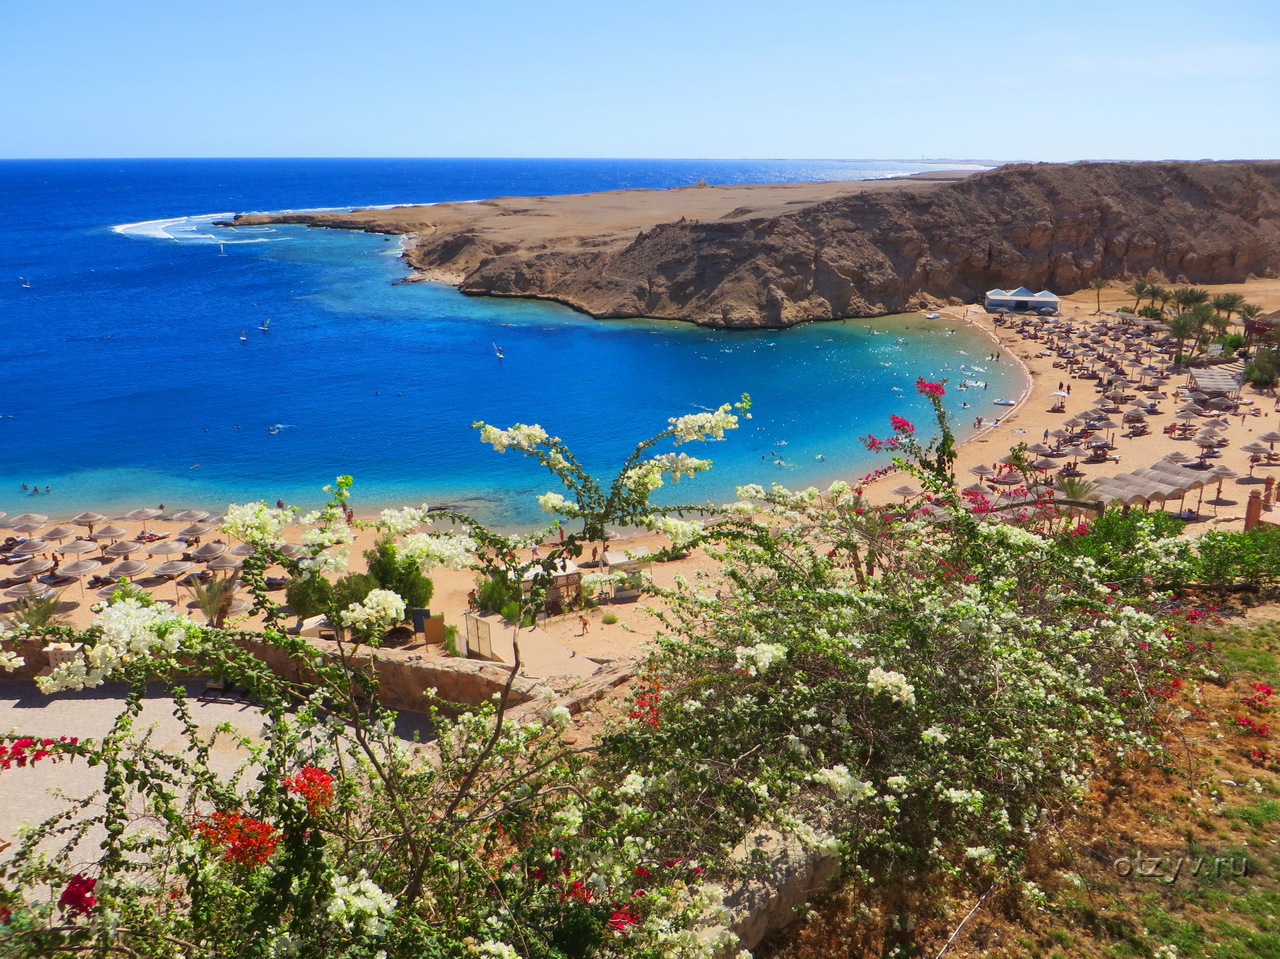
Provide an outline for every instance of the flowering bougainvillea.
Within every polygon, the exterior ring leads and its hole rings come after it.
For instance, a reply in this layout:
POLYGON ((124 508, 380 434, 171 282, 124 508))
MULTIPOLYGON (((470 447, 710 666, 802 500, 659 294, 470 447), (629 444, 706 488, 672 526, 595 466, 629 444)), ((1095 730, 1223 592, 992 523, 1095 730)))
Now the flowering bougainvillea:
POLYGON ((280 838, 279 830, 267 823, 244 814, 233 812, 216 812, 192 823, 192 831, 211 846, 222 851, 224 861, 246 867, 259 866, 266 862, 274 853, 280 838))

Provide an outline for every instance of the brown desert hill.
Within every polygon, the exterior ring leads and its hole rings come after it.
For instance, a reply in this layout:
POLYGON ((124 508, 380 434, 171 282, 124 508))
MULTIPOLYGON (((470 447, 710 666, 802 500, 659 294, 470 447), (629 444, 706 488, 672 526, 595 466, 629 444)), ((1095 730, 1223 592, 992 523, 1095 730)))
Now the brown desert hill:
POLYGON ((1137 277, 1206 284, 1238 282, 1280 267, 1280 161, 1016 164, 981 173, 876 181, 619 191, 568 197, 535 197, 334 214, 238 217, 235 222, 289 222, 414 234, 405 255, 420 279, 446 279, 470 294, 548 298, 600 317, 655 317, 737 328, 786 326, 809 320, 873 316, 914 309, 952 298, 971 303, 989 288, 1022 285, 1065 292, 1081 289, 1093 278, 1137 277))

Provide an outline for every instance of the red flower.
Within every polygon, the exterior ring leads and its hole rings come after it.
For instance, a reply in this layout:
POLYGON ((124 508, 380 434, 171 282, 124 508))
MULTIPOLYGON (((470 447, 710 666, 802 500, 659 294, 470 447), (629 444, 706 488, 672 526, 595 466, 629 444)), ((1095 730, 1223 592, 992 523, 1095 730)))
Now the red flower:
POLYGON ((88 877, 82 874, 77 874, 71 878, 59 899, 59 905, 69 911, 74 915, 85 915, 89 913, 97 902, 92 893, 96 885, 97 879, 88 877))
POLYGON ((945 395, 944 381, 934 383, 927 381, 922 377, 919 377, 916 384, 917 392, 922 395, 939 398, 945 395))
POLYGON ((914 425, 904 418, 895 414, 891 414, 890 417, 891 424, 894 431, 900 435, 907 435, 914 432, 914 425))
POLYGON ((334 797, 333 777, 326 771, 314 766, 305 766, 297 774, 284 780, 285 785, 289 792, 301 797, 306 801, 309 813, 313 816, 318 816, 332 801, 334 797))
POLYGON ((279 832, 269 824, 239 813, 214 812, 210 817, 193 823, 193 830, 212 846, 223 849, 223 860, 237 865, 254 866, 262 864, 273 854, 279 839, 279 832))
POLYGON ((625 933, 630 926, 637 924, 640 920, 640 916, 627 905, 614 911, 611 916, 607 924, 608 928, 612 929, 617 932, 625 933))

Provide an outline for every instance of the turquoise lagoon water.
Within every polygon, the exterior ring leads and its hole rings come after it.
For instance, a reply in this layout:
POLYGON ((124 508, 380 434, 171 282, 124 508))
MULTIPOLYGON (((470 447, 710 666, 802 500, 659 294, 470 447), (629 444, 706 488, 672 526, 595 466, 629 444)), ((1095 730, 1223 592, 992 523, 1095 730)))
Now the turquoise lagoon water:
POLYGON ((712 331, 671 321, 597 321, 555 304, 466 297, 446 286, 396 283, 405 273, 397 241, 373 235, 292 227, 228 230, 211 226, 218 215, 240 210, 332 207, 678 184, 704 178, 718 182, 866 177, 922 169, 922 165, 781 161, 314 161, 12 161, 0 163, 0 193, 12 215, 0 231, 0 310, 9 322, 0 410, 0 509, 64 515, 87 507, 115 513, 142 505, 223 509, 227 503, 262 498, 311 505, 324 501, 320 487, 339 473, 354 474, 357 509, 425 502, 457 504, 505 526, 536 522, 534 496, 554 486, 533 462, 481 445, 472 422, 536 422, 567 441, 588 468, 605 474, 641 439, 665 427, 668 418, 753 395, 753 417, 727 439, 688 451, 715 460, 715 469, 668 492, 684 503, 730 499, 736 484, 755 482, 802 486, 861 475, 884 462, 863 450, 860 435, 886 432, 891 411, 920 421, 926 408, 914 390, 915 377, 986 380, 988 389, 950 390, 947 398, 962 434, 975 415, 998 416, 992 400, 1022 392, 1021 376, 1011 365, 984 362, 991 346, 978 332, 913 316, 810 324, 782 331, 712 331))

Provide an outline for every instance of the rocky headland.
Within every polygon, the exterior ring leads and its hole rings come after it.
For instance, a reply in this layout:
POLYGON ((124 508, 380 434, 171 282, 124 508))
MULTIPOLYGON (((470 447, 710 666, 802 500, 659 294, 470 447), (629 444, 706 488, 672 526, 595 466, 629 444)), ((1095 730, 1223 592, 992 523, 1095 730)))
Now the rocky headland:
POLYGON ((987 289, 1022 285, 1064 292, 1079 290, 1096 277, 1210 284, 1238 282, 1280 270, 1280 161, 1205 162, 1017 164, 979 173, 928 174, 888 180, 615 191, 572 196, 515 198, 346 212, 240 215, 230 225, 286 222, 410 236, 404 256, 414 270, 409 279, 451 282, 469 294, 556 300, 599 318, 654 317, 733 328, 782 327, 809 320, 866 317, 976 299, 987 289))

